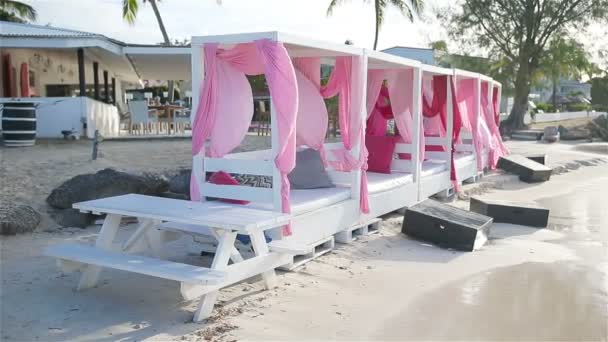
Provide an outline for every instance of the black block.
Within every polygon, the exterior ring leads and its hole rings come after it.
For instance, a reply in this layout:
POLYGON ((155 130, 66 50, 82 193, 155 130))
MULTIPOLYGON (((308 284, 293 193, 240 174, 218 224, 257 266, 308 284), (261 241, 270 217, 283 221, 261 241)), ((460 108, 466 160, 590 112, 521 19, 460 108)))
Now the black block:
POLYGON ((537 227, 546 227, 548 223, 549 209, 544 208, 532 203, 518 203, 494 200, 483 200, 472 197, 470 199, 470 211, 485 215, 493 218, 495 222, 509 223, 537 227))
POLYGON ((500 157, 497 166, 505 171, 519 175, 519 180, 530 183, 537 182, 541 182, 549 180, 552 172, 551 168, 520 155, 511 155, 500 157))
POLYGON ((493 220, 489 217, 450 206, 429 199, 415 205, 406 209, 403 222, 402 232, 412 237, 430 242, 445 248, 451 248, 466 251, 472 251, 483 245, 487 240, 493 220))
POLYGON ((526 158, 527 158, 541 164, 546 165, 546 158, 547 158, 546 154, 535 154, 533 155, 527 155, 526 158))

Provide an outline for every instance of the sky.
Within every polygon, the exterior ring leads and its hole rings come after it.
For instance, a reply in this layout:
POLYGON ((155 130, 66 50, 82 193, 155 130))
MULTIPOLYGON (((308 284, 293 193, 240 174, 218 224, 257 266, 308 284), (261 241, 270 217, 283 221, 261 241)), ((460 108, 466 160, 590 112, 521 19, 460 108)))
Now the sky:
MULTIPOLYGON (((215 0, 161 0, 158 5, 169 35, 173 39, 181 39, 196 35, 200 35, 277 30, 317 39, 343 43, 347 39, 351 39, 357 46, 372 48, 374 35, 374 14, 372 4, 361 0, 347 1, 333 12, 331 17, 326 17, 326 10, 330 0, 222 0, 219 6, 215 0)), ((163 40, 150 4, 140 5, 140 11, 135 25, 126 24, 122 19, 121 0, 21 0, 34 6, 40 15, 36 24, 55 26, 99 33, 129 43, 157 43, 163 40)), ((412 24, 394 8, 388 11, 379 39, 379 48, 385 48, 397 45, 420 47, 427 47, 430 41, 443 38, 440 25, 422 24, 419 20, 412 24)), ((425 0, 429 6, 447 0, 425 0)))
MULTIPOLYGON (((374 13, 371 1, 359 0, 344 0, 342 5, 335 10, 332 16, 326 16, 326 10, 330 0, 221 0, 221 5, 215 0, 157 0, 165 26, 171 39, 182 39, 198 35, 219 34, 276 30, 316 39, 342 43, 348 38, 358 46, 369 48, 373 47, 374 31, 374 13)), ((34 6, 39 14, 37 24, 54 26, 98 33, 129 43, 154 44, 163 40, 150 4, 142 4, 135 25, 129 25, 122 20, 122 0, 21 0, 34 6)), ((455 0, 424 0, 426 8, 422 16, 425 20, 416 19, 412 24, 394 8, 389 7, 380 34, 378 49, 396 46, 427 47, 431 41, 447 40, 451 52, 463 53, 455 43, 450 43, 446 33, 441 24, 431 15, 434 9, 455 3, 455 0)), ((577 39, 585 44, 593 56, 593 61, 608 69, 608 56, 600 57, 599 51, 604 50, 608 52, 608 29, 597 24, 584 34, 577 34, 577 39)), ((468 51, 474 56, 482 53, 468 51)))

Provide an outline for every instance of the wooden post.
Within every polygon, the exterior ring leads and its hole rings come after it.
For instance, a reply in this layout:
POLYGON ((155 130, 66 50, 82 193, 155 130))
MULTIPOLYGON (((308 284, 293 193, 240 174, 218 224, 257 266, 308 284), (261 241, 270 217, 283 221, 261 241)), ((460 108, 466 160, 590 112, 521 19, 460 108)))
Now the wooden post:
POLYGON ((79 84, 80 96, 86 96, 86 91, 85 72, 84 55, 84 51, 81 47, 77 51, 78 66, 79 84))
MULTIPOLYGON (((191 49, 191 69, 192 73, 191 77, 192 83, 192 108, 190 117, 191 121, 191 127, 194 127, 194 122, 199 102, 199 95, 204 73, 204 57, 202 53, 202 46, 192 44, 191 49)), ((192 173, 200 192, 205 182, 205 174, 203 165, 204 161, 203 155, 199 153, 199 154, 193 156, 193 162, 192 173)), ((204 196, 201 197, 200 202, 205 200, 204 196)), ((195 201, 200 199, 191 199, 195 201)))
POLYGON ((98 62, 93 62, 93 68, 94 88, 94 99, 99 101, 100 97, 99 78, 98 72, 99 66, 98 62))
POLYGON ((112 104, 116 104, 117 100, 116 87, 116 80, 113 76, 111 79, 112 95, 112 104))
POLYGON ((452 76, 446 75, 447 83, 447 92, 446 90, 447 98, 447 119, 446 136, 447 140, 446 144, 447 162, 451 169, 451 157, 453 148, 452 144, 453 126, 454 117, 453 116, 454 111, 453 108, 454 104, 453 103, 452 86, 451 88, 452 80, 452 76))
POLYGON ((110 103, 110 96, 108 78, 108 71, 106 70, 103 71, 104 90, 104 99, 106 103, 110 103))
POLYGON ((92 160, 96 160, 97 159, 98 151, 98 146, 100 138, 99 131, 97 130, 95 130, 93 142, 92 160))
POLYGON ((422 95, 421 91, 422 85, 422 66, 418 66, 413 69, 413 85, 412 89, 413 93, 413 103, 412 108, 413 122, 412 151, 412 162, 414 167, 413 174, 414 179, 417 184, 418 193, 417 197, 420 201, 421 188, 422 184, 420 175, 421 175, 420 147, 420 135, 424 134, 420 128, 422 117, 422 95))

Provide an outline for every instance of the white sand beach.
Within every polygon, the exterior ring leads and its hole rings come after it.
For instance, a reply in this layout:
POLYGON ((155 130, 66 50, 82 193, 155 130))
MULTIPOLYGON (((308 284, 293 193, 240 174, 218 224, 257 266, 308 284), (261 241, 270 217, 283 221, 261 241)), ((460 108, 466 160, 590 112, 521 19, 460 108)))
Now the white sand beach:
MULTIPOLYGON (((515 176, 499 173, 489 174, 479 183, 465 186, 458 199, 450 204, 467 208, 469 194, 490 199, 535 202, 551 209, 549 228, 543 229, 496 223, 492 226, 489 243, 478 251, 466 253, 443 249, 407 237, 401 233, 402 217, 393 213, 384 219, 380 234, 364 237, 348 245, 339 245, 330 253, 307 264, 296 272, 279 273, 279 287, 264 292, 259 281, 252 279, 221 291, 220 303, 211 319, 201 323, 190 323, 197 303, 182 301, 175 282, 116 271, 104 271, 99 287, 82 292, 74 291, 79 274, 61 273, 53 259, 41 255, 46 246, 67 241, 92 241, 100 227, 60 228, 47 216, 34 233, 0 238, 0 273, 2 284, 0 299, 0 340, 7 341, 176 340, 180 341, 293 340, 608 340, 608 213, 605 209, 608 190, 608 158, 603 147, 584 148, 580 143, 548 144, 510 141, 506 144, 515 153, 547 153, 550 166, 561 165, 564 172, 541 184, 520 183, 515 176), (606 162, 590 164, 584 161, 598 158, 606 162)), ((47 210, 45 198, 53 188, 72 176, 109 167, 136 172, 167 172, 190 166, 190 142, 186 140, 165 141, 105 142, 100 146, 103 156, 93 163, 90 159, 90 142, 40 144, 32 148, 0 149, 1 200, 29 204, 42 213, 47 210)), ((206 265, 211 260, 199 256, 196 244, 189 236, 171 244, 171 258, 206 265)), ((248 137, 248 147, 265 145, 265 138, 248 137)), ((134 228, 130 226, 122 230, 124 236, 134 228)))

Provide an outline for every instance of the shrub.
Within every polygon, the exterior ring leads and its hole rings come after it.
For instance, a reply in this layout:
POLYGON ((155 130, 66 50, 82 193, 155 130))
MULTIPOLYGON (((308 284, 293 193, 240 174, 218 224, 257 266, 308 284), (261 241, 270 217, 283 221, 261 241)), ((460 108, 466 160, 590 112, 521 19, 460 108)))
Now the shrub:
POLYGON ((588 125, 588 127, 591 133, 592 137, 599 138, 604 141, 608 141, 608 115, 601 115, 591 121, 588 125))
POLYGON ((589 104, 585 103, 570 103, 572 104, 568 104, 567 107, 569 111, 587 111, 591 109, 591 107, 589 104))
POLYGON ((555 111, 555 109, 553 105, 549 103, 541 103, 543 102, 536 104, 537 110, 541 110, 546 113, 554 113, 555 111))

